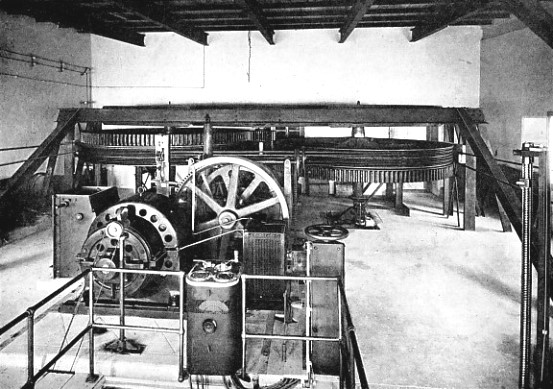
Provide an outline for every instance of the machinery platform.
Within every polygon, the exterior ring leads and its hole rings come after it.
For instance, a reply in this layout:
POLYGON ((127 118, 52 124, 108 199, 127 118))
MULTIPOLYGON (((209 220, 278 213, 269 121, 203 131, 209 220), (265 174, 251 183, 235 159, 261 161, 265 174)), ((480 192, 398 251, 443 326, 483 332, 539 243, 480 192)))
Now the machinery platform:
MULTIPOLYGON (((120 354, 105 350, 105 345, 118 338, 118 330, 108 330, 95 336, 95 371, 102 377, 101 386, 98 384, 84 383, 89 367, 89 357, 88 341, 87 335, 54 366, 53 373, 48 374, 37 383, 37 388, 124 388, 128 387, 137 388, 183 388, 201 382, 201 387, 226 387, 221 377, 192 377, 182 383, 178 383, 178 335, 172 333, 128 331, 126 337, 146 347, 141 354, 120 354)), ((304 342, 291 340, 286 341, 253 339, 247 342, 247 363, 249 375, 259 379, 259 385, 271 385, 283 378, 299 378, 305 376, 305 368, 302 362, 305 356, 304 342)), ((59 352, 63 338, 70 339, 88 324, 88 316, 56 312, 53 308, 35 323, 35 368, 39 368, 59 352)), ((0 388, 15 388, 23 385, 26 377, 27 355, 26 328, 22 327, 0 346, 0 365, 4 369, 0 375, 0 388)), ((251 311, 247 317, 247 333, 267 333, 275 335, 301 335, 305 334, 303 315, 294 318, 299 322, 286 325, 280 319, 277 311, 251 311)), ((155 327, 177 327, 178 320, 143 318, 127 316, 128 324, 155 327)), ((330 388, 339 388, 339 377, 323 376, 320 384, 330 388)), ((119 317, 113 316, 100 316, 95 320, 116 324, 119 317)))

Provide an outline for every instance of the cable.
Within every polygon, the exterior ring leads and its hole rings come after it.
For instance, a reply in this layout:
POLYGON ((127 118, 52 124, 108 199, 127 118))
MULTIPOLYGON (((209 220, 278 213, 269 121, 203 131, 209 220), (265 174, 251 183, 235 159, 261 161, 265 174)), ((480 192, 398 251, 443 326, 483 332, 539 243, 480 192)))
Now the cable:
POLYGON ((4 52, 6 53, 23 57, 29 57, 28 61, 26 60, 15 58, 5 56, 0 54, 0 58, 1 57, 12 60, 29 63, 31 66, 38 65, 60 69, 79 73, 84 74, 90 71, 91 69, 90 67, 69 63, 62 61, 36 55, 32 54, 22 53, 3 48, 0 48, 0 52, 4 52), (38 62, 37 60, 41 60, 52 64, 38 62))
MULTIPOLYGON (((29 161, 42 159, 44 157, 38 157, 36 158, 31 158, 23 160, 19 160, 5 163, 0 164, 0 167, 7 166, 19 163, 23 163, 29 161)), ((73 152, 67 152, 63 153, 60 153, 56 154, 56 158, 57 157, 65 155, 73 154, 73 152)))
POLYGON ((484 175, 492 178, 498 182, 512 187, 514 188, 521 189, 518 185, 512 184, 508 182, 503 181, 498 179, 494 176, 493 175, 483 171, 483 170, 475 168, 469 167, 471 166, 464 165, 464 167, 470 170, 480 173, 484 175))
MULTIPOLYGON (((494 158, 495 161, 498 162, 506 163, 515 165, 520 166, 522 166, 522 163, 518 162, 511 161, 502 159, 494 158)), ((473 154, 467 153, 459 153, 459 155, 462 155, 474 157, 478 158, 478 156, 473 154)), ((534 166, 533 168, 537 170, 540 167, 538 166, 534 166)))
POLYGON ((35 77, 27 76, 23 76, 23 75, 5 72, 0 72, 0 75, 4 76, 13 77, 13 78, 30 80, 57 84, 68 86, 73 86, 78 87, 87 88, 88 86, 84 84, 79 84, 67 82, 58 81, 54 80, 35 77))
MULTIPOLYGON (((40 147, 40 145, 34 145, 32 146, 22 146, 14 147, 0 148, 0 152, 10 151, 19 150, 25 149, 36 148, 40 147)), ((61 142, 60 145, 71 145, 74 143, 72 142, 61 142)))

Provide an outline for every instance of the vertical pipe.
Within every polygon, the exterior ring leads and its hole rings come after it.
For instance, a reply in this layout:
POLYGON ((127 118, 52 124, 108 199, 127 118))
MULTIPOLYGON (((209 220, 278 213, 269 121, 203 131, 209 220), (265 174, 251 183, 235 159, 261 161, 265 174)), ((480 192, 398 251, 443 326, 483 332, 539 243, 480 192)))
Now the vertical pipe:
MULTIPOLYGON (((305 326, 306 336, 309 337, 312 335, 311 322, 311 306, 312 302, 311 297, 311 281, 307 280, 305 283, 306 287, 306 322, 305 326)), ((310 387, 312 382, 311 347, 311 341, 306 339, 306 365, 308 381, 310 387)), ((311 242, 307 242, 306 269, 306 276, 309 277, 311 276, 311 262, 310 258, 313 247, 311 242)))
POLYGON ((94 307, 93 302, 94 304, 93 297, 93 270, 91 270, 89 274, 89 324, 90 328, 89 337, 89 378, 94 377, 94 307))
POLYGON ((302 174, 301 172, 302 178, 302 194, 309 196, 309 181, 308 177, 307 160, 306 152, 305 148, 302 148, 301 152, 302 168, 302 174))
POLYGON ((206 158, 211 157, 213 154, 213 131, 209 115, 206 115, 205 120, 203 131, 203 157, 206 158))
POLYGON ((180 272, 178 276, 179 278, 179 375, 178 381, 183 382, 185 378, 184 369, 184 342, 185 340, 184 333, 185 332, 184 327, 184 272, 180 272))
POLYGON ((343 330, 342 326, 343 322, 342 313, 342 304, 341 291, 339 285, 339 281, 337 281, 336 289, 337 293, 338 316, 339 321, 338 325, 338 333, 340 349, 340 377, 344 376, 343 366, 344 368, 343 351, 343 330))
POLYGON ((28 359, 27 374, 27 382, 26 386, 30 388, 34 388, 35 383, 34 382, 34 319, 35 311, 31 308, 27 310, 28 315, 27 322, 27 334, 28 332, 27 341, 27 345, 28 349, 27 354, 28 359))
POLYGON ((241 295, 242 301, 242 332, 241 330, 242 336, 242 370, 241 375, 243 379, 246 379, 246 321, 246 281, 247 277, 242 276, 242 297, 241 295))
POLYGON ((528 154, 529 144, 524 142, 522 152, 522 238, 522 253, 521 276, 521 302, 520 325, 520 355, 519 378, 519 387, 524 389, 529 388, 530 377, 529 376, 530 345, 531 339, 531 309, 532 273, 530 252, 531 232, 532 192, 532 172, 533 168, 532 159, 528 154))
MULTIPOLYGON (((122 327, 125 326, 125 309, 124 300, 125 286, 124 273, 120 271, 120 299, 119 303, 120 313, 120 324, 122 327)), ((124 233, 119 237, 119 268, 124 270, 124 251, 125 253, 124 246, 126 237, 124 233)), ((120 346, 124 348, 125 336, 125 329, 121 327, 120 332, 120 342, 121 342, 120 346)))

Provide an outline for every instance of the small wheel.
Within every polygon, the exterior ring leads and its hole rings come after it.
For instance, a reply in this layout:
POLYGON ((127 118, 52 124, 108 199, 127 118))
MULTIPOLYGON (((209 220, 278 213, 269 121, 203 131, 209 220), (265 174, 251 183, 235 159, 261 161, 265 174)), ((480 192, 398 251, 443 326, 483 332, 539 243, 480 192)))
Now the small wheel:
POLYGON ((306 227, 304 231, 308 238, 315 240, 331 241, 338 240, 346 238, 349 234, 348 230, 342 227, 326 224, 318 224, 306 227))

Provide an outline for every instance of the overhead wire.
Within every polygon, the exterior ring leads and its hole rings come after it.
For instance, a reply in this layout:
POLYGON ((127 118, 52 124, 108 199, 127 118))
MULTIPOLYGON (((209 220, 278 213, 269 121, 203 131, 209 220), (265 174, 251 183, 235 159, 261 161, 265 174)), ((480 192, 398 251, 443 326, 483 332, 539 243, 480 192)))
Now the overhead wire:
MULTIPOLYGON (((19 163, 24 163, 24 162, 42 159, 45 157, 38 157, 36 158, 32 158, 14 161, 3 163, 0 164, 0 167, 7 166, 19 163)), ((63 153, 59 153, 55 155, 56 157, 73 154, 73 152, 67 152, 63 153)))
POLYGON ((474 168, 466 165, 464 165, 464 167, 470 170, 477 172, 494 179, 495 180, 499 183, 501 183, 510 186, 514 188, 520 189, 520 187, 518 185, 514 184, 504 181, 497 179, 494 175, 484 171, 481 169, 474 168))
POLYGON ((19 79, 23 79, 42 82, 58 84, 66 86, 72 86, 77 87, 88 88, 88 85, 56 80, 49 79, 37 77, 27 76, 19 74, 12 73, 6 72, 0 72, 0 75, 14 78, 19 79))
POLYGON ((66 71, 74 72, 83 75, 90 72, 91 68, 87 66, 79 65, 63 61, 45 57, 33 54, 17 52, 6 48, 0 48, 0 57, 9 60, 27 63, 34 67, 35 66, 43 66, 57 69, 61 72, 66 71))
MULTIPOLYGON (((39 145, 33 145, 29 146, 22 146, 12 147, 0 148, 0 152, 12 151, 17 150, 21 150, 26 149, 37 148, 41 146, 39 145)), ((74 143, 72 142, 61 142, 60 145, 71 145, 74 143)))

